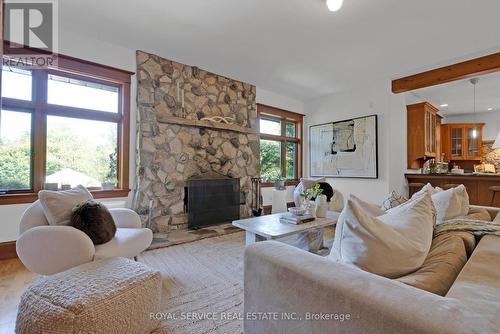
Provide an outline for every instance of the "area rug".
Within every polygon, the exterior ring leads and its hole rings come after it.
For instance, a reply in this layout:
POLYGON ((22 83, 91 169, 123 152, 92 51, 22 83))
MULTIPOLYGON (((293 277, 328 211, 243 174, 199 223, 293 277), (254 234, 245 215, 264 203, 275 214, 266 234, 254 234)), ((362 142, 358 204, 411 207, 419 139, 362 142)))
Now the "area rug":
POLYGON ((162 303, 161 312, 156 316, 162 320, 159 330, 155 333, 184 334, 221 333, 243 333, 243 322, 241 318, 243 311, 243 271, 244 233, 239 232, 222 236, 204 239, 193 242, 145 252, 140 257, 139 261, 161 272, 162 278, 162 303))

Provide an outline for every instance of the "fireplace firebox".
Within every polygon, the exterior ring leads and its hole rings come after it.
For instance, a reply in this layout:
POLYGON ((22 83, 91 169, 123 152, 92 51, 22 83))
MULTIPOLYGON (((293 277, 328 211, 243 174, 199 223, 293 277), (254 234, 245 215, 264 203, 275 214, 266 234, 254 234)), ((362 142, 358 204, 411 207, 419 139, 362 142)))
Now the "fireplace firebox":
POLYGON ((204 178, 195 178, 188 180, 185 189, 185 196, 184 201, 188 215, 188 228, 195 229, 205 226, 230 222, 240 218, 240 180, 237 178, 232 178, 221 176, 220 177, 204 178))

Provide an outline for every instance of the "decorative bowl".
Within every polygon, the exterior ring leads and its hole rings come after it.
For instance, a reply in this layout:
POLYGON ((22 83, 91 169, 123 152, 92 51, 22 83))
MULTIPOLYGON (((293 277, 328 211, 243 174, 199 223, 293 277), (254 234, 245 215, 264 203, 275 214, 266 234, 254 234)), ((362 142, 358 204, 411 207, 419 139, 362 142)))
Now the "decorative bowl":
POLYGON ((301 216, 305 214, 306 210, 304 208, 296 207, 292 207, 288 208, 288 210, 291 214, 298 216, 301 216))

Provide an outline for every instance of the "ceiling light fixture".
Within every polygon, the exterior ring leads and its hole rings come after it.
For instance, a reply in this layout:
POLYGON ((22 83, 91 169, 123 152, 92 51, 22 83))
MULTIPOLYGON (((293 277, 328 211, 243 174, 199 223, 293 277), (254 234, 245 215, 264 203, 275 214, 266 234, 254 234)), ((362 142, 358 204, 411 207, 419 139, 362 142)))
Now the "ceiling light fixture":
POLYGON ((486 109, 489 111, 492 111, 494 109, 490 107, 491 108, 486 109))
POLYGON ((333 12, 337 11, 342 7, 343 1, 344 0, 326 0, 326 4, 329 10, 333 12))
POLYGON ((440 107, 447 107, 450 105, 448 104, 441 104, 440 107))

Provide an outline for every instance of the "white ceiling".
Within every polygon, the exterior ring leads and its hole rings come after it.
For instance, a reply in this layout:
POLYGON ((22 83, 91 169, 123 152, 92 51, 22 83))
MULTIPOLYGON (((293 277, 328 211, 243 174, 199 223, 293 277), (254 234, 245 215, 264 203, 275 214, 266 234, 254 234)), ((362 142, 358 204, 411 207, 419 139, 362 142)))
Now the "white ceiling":
MULTIPOLYGON (((472 114, 474 110, 474 88, 468 79, 435 86, 412 91, 412 96, 408 96, 407 102, 414 103, 428 101, 440 110, 440 114, 445 115, 468 114, 472 114), (440 106, 444 104, 449 104, 445 107, 440 106)), ((476 85, 476 113, 487 112, 500 112, 500 72, 496 72, 488 75, 478 76, 479 81, 476 85), (487 110, 490 108, 494 110, 487 110)))
POLYGON ((452 62, 500 50, 500 19, 500 0, 345 0, 341 11, 332 13, 327 10, 324 0, 103 0, 59 0, 60 29, 65 29, 130 48, 156 52, 165 57, 255 84, 262 88, 303 100, 335 92, 378 79, 389 79, 452 62))

